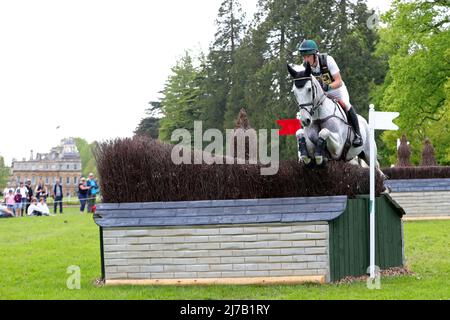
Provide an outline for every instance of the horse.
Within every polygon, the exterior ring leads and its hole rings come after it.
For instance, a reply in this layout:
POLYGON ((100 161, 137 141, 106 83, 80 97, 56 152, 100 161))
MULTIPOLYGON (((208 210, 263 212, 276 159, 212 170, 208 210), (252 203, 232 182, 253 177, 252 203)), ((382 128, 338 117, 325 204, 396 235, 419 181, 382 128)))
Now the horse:
MULTIPOLYGON (((312 73, 311 67, 308 62, 301 72, 296 70, 288 64, 288 70, 294 81, 292 90, 300 110, 297 114, 297 118, 301 121, 302 128, 297 131, 296 135, 299 146, 299 160, 309 166, 314 166, 314 161, 317 166, 323 167, 329 159, 336 160, 341 160, 363 166, 370 165, 369 127, 367 121, 362 117, 358 115, 359 124, 362 138, 364 142, 362 146, 354 147, 352 144, 354 133, 352 127, 348 123, 346 114, 338 103, 338 102, 328 98, 319 82, 312 73), (360 163, 362 159, 366 164, 360 163)), ((377 168, 379 172, 378 164, 377 168)))

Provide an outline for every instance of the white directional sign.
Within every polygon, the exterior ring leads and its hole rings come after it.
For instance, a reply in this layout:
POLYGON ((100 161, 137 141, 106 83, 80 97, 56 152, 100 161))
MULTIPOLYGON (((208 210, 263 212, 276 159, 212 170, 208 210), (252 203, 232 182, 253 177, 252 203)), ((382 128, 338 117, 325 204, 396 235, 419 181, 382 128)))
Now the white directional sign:
POLYGON ((392 121, 400 115, 398 112, 377 112, 375 111, 371 113, 372 117, 369 117, 369 124, 373 129, 378 130, 397 130, 400 128, 395 124, 392 121))
POLYGON ((376 156, 375 130, 397 130, 400 128, 392 122, 396 118, 400 115, 398 112, 376 112, 373 104, 370 105, 369 114, 370 142, 370 218, 370 278, 374 280, 376 276, 375 273, 375 245, 376 241, 375 236, 375 178, 376 156))

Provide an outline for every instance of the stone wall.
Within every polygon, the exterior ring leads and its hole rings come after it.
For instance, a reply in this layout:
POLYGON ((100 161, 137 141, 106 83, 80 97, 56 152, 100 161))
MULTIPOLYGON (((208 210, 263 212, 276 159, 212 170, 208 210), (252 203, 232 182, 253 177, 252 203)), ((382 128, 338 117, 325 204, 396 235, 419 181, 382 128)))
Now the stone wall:
POLYGON ((270 277, 315 276, 325 282, 329 278, 328 245, 329 241, 328 222, 309 222, 288 224, 226 225, 183 227, 108 228, 103 229, 105 276, 106 280, 129 279, 137 280, 162 279, 216 279, 259 277, 270 277))

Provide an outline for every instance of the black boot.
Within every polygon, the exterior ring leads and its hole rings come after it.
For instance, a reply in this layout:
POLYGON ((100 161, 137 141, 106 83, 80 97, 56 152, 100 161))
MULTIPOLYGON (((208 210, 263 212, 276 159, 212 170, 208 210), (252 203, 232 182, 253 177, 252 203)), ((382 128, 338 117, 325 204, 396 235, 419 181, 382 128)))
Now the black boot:
POLYGON ((355 136, 352 144, 353 144, 354 147, 359 147, 363 145, 363 139, 362 139, 360 131, 358 118, 356 113, 354 110, 354 108, 351 108, 347 113, 349 121, 354 130, 355 134, 355 136))

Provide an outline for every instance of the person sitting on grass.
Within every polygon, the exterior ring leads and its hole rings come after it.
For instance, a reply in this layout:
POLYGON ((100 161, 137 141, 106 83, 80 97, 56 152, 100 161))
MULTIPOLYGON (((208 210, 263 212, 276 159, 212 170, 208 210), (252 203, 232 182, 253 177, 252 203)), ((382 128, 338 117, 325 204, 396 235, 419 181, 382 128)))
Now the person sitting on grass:
POLYGON ((7 206, 1 205, 0 206, 0 218, 10 218, 14 217, 13 213, 7 206))
POLYGON ((50 211, 45 201, 45 199, 46 198, 42 197, 39 199, 39 203, 37 205, 39 211, 42 212, 42 215, 49 216, 50 216, 50 211))
POLYGON ((36 198, 33 197, 31 201, 31 203, 28 208, 27 214, 30 216, 42 216, 42 212, 40 211, 38 205, 37 207, 37 202, 36 198))

